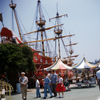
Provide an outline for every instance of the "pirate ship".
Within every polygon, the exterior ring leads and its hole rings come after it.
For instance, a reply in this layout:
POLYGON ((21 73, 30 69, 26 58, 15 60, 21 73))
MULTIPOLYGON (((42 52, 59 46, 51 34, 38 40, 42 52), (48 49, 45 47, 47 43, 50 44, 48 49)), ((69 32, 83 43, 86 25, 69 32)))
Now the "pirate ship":
MULTIPOLYGON (((60 48, 61 50, 60 42, 62 42, 66 55, 62 61, 66 64, 70 65, 70 67, 73 63, 73 60, 75 60, 71 58, 73 57, 77 57, 79 55, 72 56, 73 52, 72 45, 77 45, 76 44, 78 43, 74 43, 72 44, 71 41, 71 36, 73 36, 74 34, 71 35, 71 34, 63 36, 62 33, 63 32, 62 25, 64 24, 60 24, 60 18, 64 16, 68 17, 68 15, 67 14, 61 15, 59 15, 58 10, 56 16, 57 17, 50 18, 49 21, 53 20, 51 19, 56 19, 56 25, 53 25, 55 26, 45 28, 46 21, 44 16, 43 13, 41 5, 41 1, 39 0, 37 2, 36 16, 36 20, 35 23, 36 21, 37 30, 35 31, 29 32, 24 34, 22 33, 20 25, 16 11, 16 9, 15 9, 17 5, 13 3, 13 0, 11 0, 11 4, 9 4, 10 8, 12 8, 12 10, 14 14, 18 30, 20 38, 20 39, 15 35, 13 31, 8 29, 4 27, 2 28, 1 33, 1 37, 5 36, 9 38, 9 39, 13 37, 14 35, 16 38, 16 42, 20 44, 20 43, 30 46, 30 48, 32 48, 34 54, 33 61, 34 62, 37 69, 35 73, 34 74, 40 78, 41 79, 43 75, 44 70, 43 69, 53 64, 56 60, 56 58, 61 58, 59 59, 63 58, 61 56, 61 52, 60 48), (55 33, 53 38, 48 38, 47 33, 46 35, 46 30, 50 30, 51 29, 54 28, 54 33, 55 33), (64 39, 65 37, 69 37, 70 39, 69 43, 70 43, 69 45, 65 45, 63 37, 64 39), (54 52, 52 52, 51 48, 52 48, 52 44, 50 47, 50 43, 49 42, 53 40, 54 41, 55 47, 54 52), (9 30, 11 35, 6 34, 8 30, 9 30), (71 47, 70 48, 68 53, 68 51, 67 46, 71 47), (27 39, 24 37, 26 36, 30 37, 27 39), (33 41, 33 38, 31 41, 31 37, 34 37, 35 37, 33 41), (59 52, 59 54, 57 54, 57 49, 59 52), (32 35, 32 34, 36 34, 33 36, 32 35), (58 42, 58 45, 57 44, 58 42), (58 50, 57 48, 58 47, 58 50)), ((30 72, 29 74, 28 72, 28 76, 31 77, 33 76, 33 73, 30 72)))

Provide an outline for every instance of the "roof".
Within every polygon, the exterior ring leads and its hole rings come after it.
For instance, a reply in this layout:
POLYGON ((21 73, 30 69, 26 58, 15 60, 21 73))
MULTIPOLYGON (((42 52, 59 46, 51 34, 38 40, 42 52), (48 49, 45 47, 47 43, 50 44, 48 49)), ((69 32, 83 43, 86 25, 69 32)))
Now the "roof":
POLYGON ((72 67, 76 69, 80 69, 89 68, 96 68, 98 66, 88 63, 90 62, 86 62, 88 61, 84 58, 86 57, 83 57, 82 61, 79 63, 73 66, 72 67))
POLYGON ((65 69, 73 69, 71 67, 65 64, 60 60, 62 59, 57 59, 57 61, 52 65, 46 68, 43 69, 47 71, 52 70, 65 69))
POLYGON ((1 37, 5 36, 6 37, 12 37, 10 38, 15 37, 17 44, 23 43, 16 35, 14 32, 6 27, 3 27, 1 30, 0 35, 1 33, 1 37))

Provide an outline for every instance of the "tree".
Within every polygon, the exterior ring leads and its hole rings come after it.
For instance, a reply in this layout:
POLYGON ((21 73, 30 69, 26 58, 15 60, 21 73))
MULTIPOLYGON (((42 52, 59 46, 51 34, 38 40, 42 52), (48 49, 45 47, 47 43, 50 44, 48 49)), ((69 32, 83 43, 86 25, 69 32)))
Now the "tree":
POLYGON ((21 47, 20 45, 14 44, 0 44, 0 73, 3 74, 5 72, 9 73, 13 73, 15 71, 19 72, 24 71, 26 72, 35 70, 34 64, 32 60, 33 60, 33 53, 31 49, 27 46, 25 45, 21 47))
MULTIPOLYGON (((29 47, 25 45, 22 46, 17 44, 10 44, 6 43, 4 44, 0 44, 0 74, 4 74, 5 71, 9 77, 9 73, 11 77, 11 74, 13 78, 14 76, 15 80, 18 75, 17 73, 23 71, 27 72, 30 71, 34 71, 35 69, 34 63, 33 60, 33 53, 30 47, 29 47)), ((10 81, 12 81, 11 78, 10 81)))

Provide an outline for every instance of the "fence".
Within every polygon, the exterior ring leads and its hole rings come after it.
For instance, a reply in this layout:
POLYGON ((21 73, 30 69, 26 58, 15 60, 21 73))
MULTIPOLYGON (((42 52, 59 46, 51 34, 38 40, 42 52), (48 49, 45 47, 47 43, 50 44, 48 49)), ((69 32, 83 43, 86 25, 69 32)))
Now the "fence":
POLYGON ((4 81, 1 81, 0 79, 0 100, 11 100, 11 94, 13 90, 13 89, 12 85, 4 81))

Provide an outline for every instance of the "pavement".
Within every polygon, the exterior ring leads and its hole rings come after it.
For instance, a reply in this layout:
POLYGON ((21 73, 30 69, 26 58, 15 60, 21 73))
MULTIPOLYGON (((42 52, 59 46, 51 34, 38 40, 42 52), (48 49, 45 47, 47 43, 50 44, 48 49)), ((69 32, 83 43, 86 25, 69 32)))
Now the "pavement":
MULTIPOLYGON (((90 87, 82 86, 82 88, 78 88, 75 84, 71 84, 70 87, 71 91, 66 90, 64 93, 64 98, 60 98, 56 97, 50 98, 50 94, 48 92, 48 98, 47 96, 46 100, 60 100, 58 99, 65 100, 100 100, 100 93, 98 85, 94 85, 90 87)), ((28 89, 27 100, 43 100, 44 94, 44 89, 39 90, 41 91, 41 98, 36 98, 36 89, 28 89)), ((22 94, 12 94, 11 99, 12 100, 22 100, 21 95, 22 94)), ((8 98, 5 100, 9 100, 9 97, 5 97, 8 98)))

